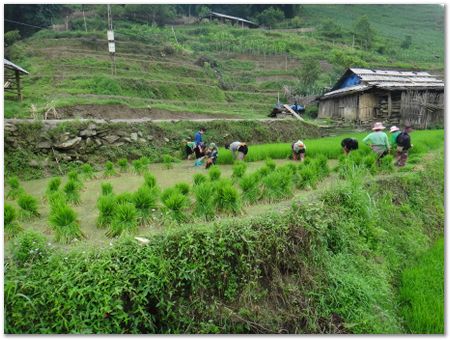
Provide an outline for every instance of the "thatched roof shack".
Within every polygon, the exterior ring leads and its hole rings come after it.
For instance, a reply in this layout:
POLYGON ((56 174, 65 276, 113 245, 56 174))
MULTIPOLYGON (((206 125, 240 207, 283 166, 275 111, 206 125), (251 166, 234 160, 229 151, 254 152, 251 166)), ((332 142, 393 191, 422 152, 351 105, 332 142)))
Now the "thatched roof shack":
POLYGON ((319 118, 330 118, 355 122, 361 125, 368 125, 376 121, 382 121, 386 124, 411 124, 419 128, 425 128, 431 125, 442 125, 444 121, 444 82, 436 77, 426 72, 386 70, 378 70, 359 68, 349 68, 338 81, 331 90, 319 98, 319 118))
POLYGON ((228 15, 212 11, 208 13, 208 14, 201 18, 201 19, 205 18, 209 18, 211 20, 215 18, 223 22, 227 22, 225 21, 231 22, 238 25, 242 27, 256 28, 260 26, 257 23, 238 17, 228 15))
POLYGON ((20 80, 21 75, 28 75, 29 72, 17 65, 6 59, 4 59, 4 92, 17 92, 18 99, 22 101, 23 94, 22 96, 21 82, 21 78, 20 80))

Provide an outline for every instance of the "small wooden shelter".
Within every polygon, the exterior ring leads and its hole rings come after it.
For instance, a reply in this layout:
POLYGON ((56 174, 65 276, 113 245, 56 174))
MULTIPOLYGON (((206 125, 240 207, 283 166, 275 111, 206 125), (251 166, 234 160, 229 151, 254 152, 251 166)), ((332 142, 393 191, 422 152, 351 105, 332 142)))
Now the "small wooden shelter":
POLYGON ((379 70, 359 68, 349 68, 330 91, 319 97, 319 110, 318 117, 354 122, 360 125, 369 125, 376 121, 381 121, 385 124, 410 124, 418 128, 426 128, 431 125, 444 125, 444 82, 427 72, 384 70, 379 70))
POLYGON ((228 15, 212 11, 208 13, 208 14, 201 18, 201 19, 205 18, 209 18, 211 20, 216 19, 222 22, 230 22, 234 24, 243 27, 241 28, 247 27, 252 28, 256 28, 260 26, 257 23, 238 17, 228 15))
POLYGON ((29 74, 30 73, 6 59, 4 59, 4 91, 9 92, 16 92, 19 100, 21 101, 23 98, 21 83, 21 76, 25 74, 29 74))

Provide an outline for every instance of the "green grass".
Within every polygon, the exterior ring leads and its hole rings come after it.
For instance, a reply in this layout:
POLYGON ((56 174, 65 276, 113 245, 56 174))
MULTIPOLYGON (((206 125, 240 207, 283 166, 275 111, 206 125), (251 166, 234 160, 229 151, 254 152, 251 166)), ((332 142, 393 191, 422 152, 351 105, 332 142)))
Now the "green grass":
POLYGON ((408 331, 414 334, 444 334, 444 302, 445 298, 444 293, 444 239, 440 238, 433 247, 423 254, 415 264, 405 270, 402 274, 402 283, 400 289, 400 297, 402 305, 402 314, 405 320, 408 331))

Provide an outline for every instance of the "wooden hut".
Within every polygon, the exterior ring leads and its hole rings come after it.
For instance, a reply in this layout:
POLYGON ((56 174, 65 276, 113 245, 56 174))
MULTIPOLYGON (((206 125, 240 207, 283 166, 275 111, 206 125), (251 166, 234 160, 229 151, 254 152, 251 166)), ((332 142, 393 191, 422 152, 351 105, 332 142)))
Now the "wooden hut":
POLYGON ((29 74, 27 71, 4 58, 4 92, 13 92, 17 93, 18 99, 22 101, 23 97, 21 83, 21 76, 25 74, 29 74))
POLYGON ((360 68, 349 68, 330 91, 319 97, 319 118, 329 118, 356 123, 363 126, 371 124, 375 121, 381 121, 387 124, 411 124, 417 128, 425 128, 431 125, 444 125, 444 82, 426 72, 364 69, 360 68))
POLYGON ((257 23, 247 20, 243 18, 232 16, 216 12, 211 11, 206 15, 200 19, 200 20, 204 18, 209 18, 209 20, 211 20, 215 19, 222 22, 230 22, 234 25, 244 28, 244 27, 255 28, 260 27, 257 23))

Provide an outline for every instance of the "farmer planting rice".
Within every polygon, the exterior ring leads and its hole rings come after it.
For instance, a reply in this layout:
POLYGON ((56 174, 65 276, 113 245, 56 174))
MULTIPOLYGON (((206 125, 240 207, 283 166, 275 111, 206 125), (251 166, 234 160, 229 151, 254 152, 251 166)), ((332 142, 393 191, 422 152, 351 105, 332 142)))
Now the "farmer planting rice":
POLYGON ((411 126, 405 126, 404 131, 398 134, 396 138, 397 149, 396 156, 396 160, 395 165, 401 167, 405 165, 408 157, 408 150, 412 147, 411 143, 411 139, 409 135, 409 134, 412 130, 411 126))
POLYGON ((211 166, 216 164, 216 162, 218 155, 218 149, 215 143, 210 143, 209 147, 208 148, 205 153, 205 157, 207 157, 207 159, 205 163, 205 168, 207 169, 211 166))
POLYGON ((345 155, 347 155, 353 150, 357 150, 358 148, 358 142, 356 139, 352 138, 346 138, 341 141, 341 145, 343 149, 345 155))
POLYGON ((187 158, 187 160, 191 160, 193 154, 196 147, 196 143, 194 142, 187 142, 185 146, 185 150, 187 158))
POLYGON ((225 149, 229 149, 232 153, 234 159, 243 160, 246 155, 248 152, 248 148, 246 144, 246 143, 235 141, 234 143, 228 144, 225 145, 225 149))
POLYGON ((372 149, 378 156, 376 161, 378 166, 380 164, 380 159, 387 155, 390 149, 390 145, 386 133, 381 130, 386 129, 381 122, 376 122, 372 128, 373 132, 366 136, 363 140, 363 142, 371 147, 372 149))
POLYGON ((303 161, 305 156, 306 146, 301 140, 296 141, 298 142, 294 142, 291 146, 292 150, 293 160, 298 160, 303 161))
POLYGON ((390 136, 389 140, 392 150, 394 150, 395 151, 397 147, 397 143, 396 140, 398 136, 401 132, 399 128, 395 125, 390 128, 390 136))

